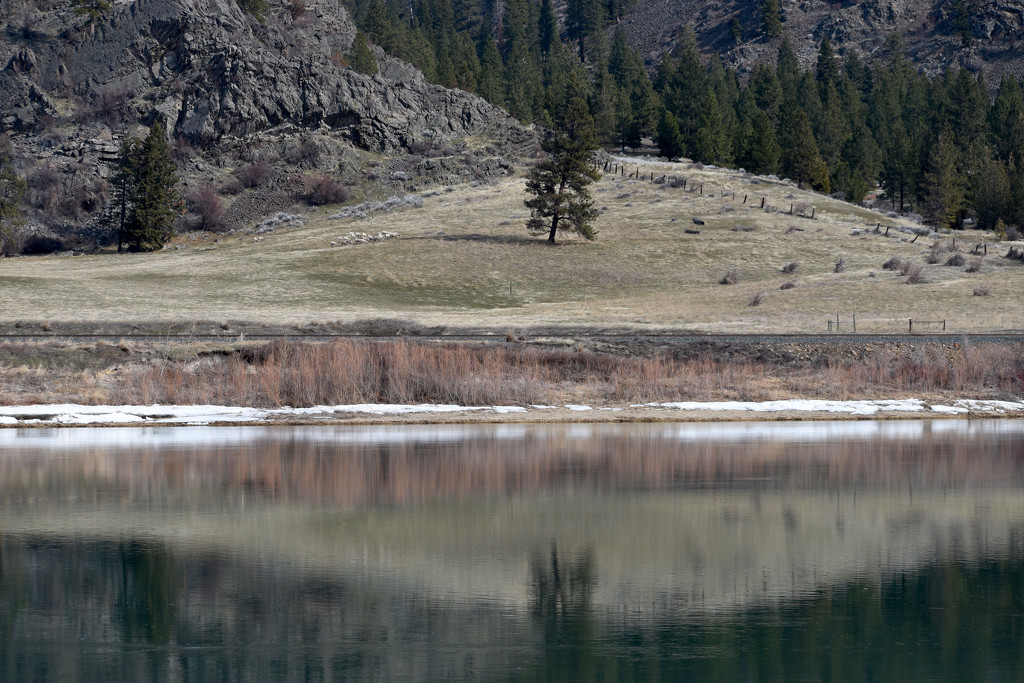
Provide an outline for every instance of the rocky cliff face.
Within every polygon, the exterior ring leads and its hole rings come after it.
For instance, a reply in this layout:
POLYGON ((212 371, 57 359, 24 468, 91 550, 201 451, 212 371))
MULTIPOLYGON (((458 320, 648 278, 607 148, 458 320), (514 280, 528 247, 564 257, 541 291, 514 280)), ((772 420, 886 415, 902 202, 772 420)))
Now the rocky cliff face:
POLYGON ((6 66, 0 83, 7 102, 0 126, 20 131, 37 124, 40 116, 55 115, 61 107, 52 100, 75 98, 88 102, 127 100, 128 118, 150 122, 159 117, 175 137, 183 136, 193 144, 205 146, 227 137, 243 138, 286 123, 310 129, 325 126, 345 132, 359 148, 390 152, 425 138, 447 138, 481 135, 503 140, 520 132, 512 119, 478 97, 428 84, 415 68, 380 54, 381 74, 367 77, 341 65, 356 31, 339 0, 307 0, 300 13, 283 5, 273 7, 262 24, 246 14, 231 0, 140 0, 116 3, 108 19, 91 24, 66 9, 56 10, 39 20, 60 33, 36 29, 35 35, 7 21, 6 66))
MULTIPOLYGON (((854 49, 868 61, 881 50, 890 34, 899 33, 909 58, 927 73, 938 73, 953 65, 984 72, 993 87, 1004 74, 1024 75, 1024 0, 964 0, 963 4, 946 0, 780 0, 784 29, 805 67, 812 64, 822 39, 827 35, 840 52, 854 49), (962 16, 965 11, 970 40, 964 41, 962 16)), ((758 38, 760 0, 642 0, 622 22, 632 42, 648 60, 656 61, 664 50, 674 48, 686 24, 693 26, 703 50, 721 52, 724 61, 746 71, 761 60, 774 60, 776 45, 758 38), (729 24, 735 16, 743 29, 739 43, 734 39, 729 24)))
MULTIPOLYGON (((230 164, 289 157, 293 166, 351 176, 360 172, 361 160, 367 153, 397 158, 412 150, 468 151, 469 141, 486 140, 490 157, 510 157, 531 148, 535 137, 504 112, 476 96, 428 84, 414 67, 377 52, 380 74, 368 77, 345 66, 345 57, 356 31, 339 0, 271 0, 263 22, 243 12, 233 0, 141 0, 116 2, 107 17, 93 22, 72 12, 65 2, 0 0, 6 26, 0 36, 0 131, 12 136, 26 176, 45 170, 61 203, 72 193, 98 195, 122 134, 144 132, 140 127, 160 120, 186 160, 181 166, 188 183, 198 184, 216 179, 230 164)), ((401 172, 383 174, 407 179, 412 169, 450 176, 472 170, 476 173, 504 172, 509 167, 461 153, 462 165, 440 159, 416 166, 403 159, 401 172)), ((72 207, 62 219, 65 224, 86 222, 82 207, 72 207)))

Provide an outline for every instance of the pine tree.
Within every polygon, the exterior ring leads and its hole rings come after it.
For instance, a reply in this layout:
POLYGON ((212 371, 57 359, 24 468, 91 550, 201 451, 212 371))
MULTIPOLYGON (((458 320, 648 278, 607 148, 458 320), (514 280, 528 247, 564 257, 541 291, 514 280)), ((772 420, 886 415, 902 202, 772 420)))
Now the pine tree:
POLYGON ((761 0, 761 31, 765 38, 770 40, 780 37, 782 34, 781 12, 778 0, 761 0))
POLYGON ((834 51, 831 45, 829 38, 825 36, 822 41, 817 58, 817 63, 816 76, 823 90, 830 84, 835 85, 839 78, 839 70, 834 51))
POLYGON ((480 67, 476 92, 482 97, 493 104, 500 106, 505 106, 505 91, 504 68, 497 46, 489 31, 483 29, 477 43, 480 67))
POLYGON ((21 205, 25 198, 26 192, 26 180, 17 173, 10 155, 9 147, 5 143, 0 145, 0 256, 12 250, 12 235, 14 227, 20 222, 21 214, 21 205))
POLYGON ((764 111, 755 111, 752 116, 751 125, 751 131, 746 156, 749 170, 757 174, 766 175, 778 173, 781 156, 781 149, 777 140, 771 120, 764 111))
POLYGON ((182 212, 182 203, 175 189, 178 179, 174 163, 171 158, 165 131, 158 121, 152 127, 146 139, 141 142, 129 141, 122 145, 122 154, 128 156, 119 160, 119 182, 123 183, 120 191, 124 221, 120 236, 119 251, 122 243, 126 243, 130 251, 151 251, 161 249, 170 235, 174 219, 182 212))
POLYGON ((998 220, 1010 218, 1010 207, 1011 187, 1009 174, 1005 165, 997 159, 990 158, 983 163, 981 172, 974 178, 975 186, 972 193, 974 197, 974 206, 977 216, 977 228, 984 230, 995 230, 998 220))
POLYGON ((658 145, 661 156, 671 160, 683 156, 685 150, 684 149, 682 137, 679 131, 678 123, 673 114, 664 108, 659 122, 656 141, 658 145))
POLYGON ((542 143, 542 148, 549 156, 532 170, 526 184, 527 192, 534 197, 525 201, 532 214, 526 226, 534 233, 548 232, 547 243, 554 244, 558 230, 569 230, 588 240, 596 239, 597 233, 592 224, 598 213, 594 208, 588 187, 590 183, 599 178, 599 174, 592 164, 592 157, 598 146, 593 133, 593 124, 585 101, 576 95, 569 102, 555 129, 549 132, 542 143))
POLYGON ((808 185, 827 194, 830 190, 830 182, 828 169, 820 155, 808 117, 791 99, 789 104, 784 106, 784 117, 787 122, 783 129, 787 131, 782 164, 782 172, 799 183, 808 185))
POLYGON ((965 201, 965 186, 964 179, 957 167, 958 152, 953 143, 953 134, 948 129, 941 132, 929 155, 929 166, 923 181, 923 188, 925 217, 937 227, 951 227, 960 223, 965 201))
POLYGON ((377 61, 375 56, 367 41, 366 35, 360 30, 357 31, 349 51, 348 60, 350 67, 354 70, 360 73, 371 76, 376 75, 379 70, 377 61))

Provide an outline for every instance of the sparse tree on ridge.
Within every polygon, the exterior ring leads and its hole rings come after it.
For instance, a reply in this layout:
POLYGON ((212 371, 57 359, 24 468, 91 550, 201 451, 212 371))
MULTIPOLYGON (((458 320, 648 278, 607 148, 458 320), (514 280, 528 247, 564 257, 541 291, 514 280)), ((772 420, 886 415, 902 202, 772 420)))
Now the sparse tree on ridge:
POLYGON ((597 233, 592 224, 598 213, 594 208, 588 187, 600 174, 592 165, 592 157, 598 146, 593 131, 593 123, 585 101, 579 96, 571 98, 555 130, 550 131, 542 143, 543 149, 549 157, 537 165, 531 172, 526 184, 526 191, 534 196, 524 202, 532 211, 526 226, 534 233, 548 233, 547 243, 554 244, 558 231, 572 231, 587 240, 595 240, 597 233))

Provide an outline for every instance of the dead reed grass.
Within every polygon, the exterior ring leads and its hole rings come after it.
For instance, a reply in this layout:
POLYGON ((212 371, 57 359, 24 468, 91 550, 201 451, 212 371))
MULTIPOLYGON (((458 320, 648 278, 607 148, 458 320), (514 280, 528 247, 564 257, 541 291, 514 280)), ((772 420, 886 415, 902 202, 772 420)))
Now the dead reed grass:
POLYGON ((843 361, 824 356, 796 365, 769 361, 707 357, 692 359, 622 357, 577 350, 548 350, 517 346, 442 344, 397 340, 384 342, 340 341, 327 344, 276 342, 238 354, 138 366, 121 373, 109 399, 114 403, 219 404, 265 407, 376 403, 448 403, 475 405, 557 403, 561 401, 622 402, 685 400, 765 400, 792 397, 835 398, 899 398, 946 392, 961 397, 1009 397, 1024 394, 1024 357, 1018 347, 976 348, 968 346, 950 352, 948 347, 917 347, 910 351, 879 350, 862 357, 843 361))

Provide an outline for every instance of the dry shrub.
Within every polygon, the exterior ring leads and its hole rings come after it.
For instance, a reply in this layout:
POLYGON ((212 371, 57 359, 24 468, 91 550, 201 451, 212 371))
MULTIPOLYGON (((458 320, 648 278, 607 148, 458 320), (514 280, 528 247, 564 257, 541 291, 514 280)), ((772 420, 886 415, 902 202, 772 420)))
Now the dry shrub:
POLYGON ((286 151, 285 156, 285 160, 292 165, 297 165, 313 167, 317 166, 321 157, 321 149, 314 141, 306 141, 286 151))
POLYGON ((990 295, 991 291, 989 286, 985 284, 979 284, 974 287, 973 292, 973 296, 986 296, 990 295))
POLYGON ((264 185, 268 181, 270 174, 270 166, 267 160, 260 160, 239 169, 236 173, 238 180, 247 188, 259 187, 264 185))
POLYGON ((28 195, 29 203, 36 208, 43 210, 48 210, 54 207, 58 202, 60 186, 60 172, 48 163, 40 167, 29 176, 28 183, 28 195))
POLYGON ((210 185, 204 185, 189 192, 186 198, 189 210, 197 217, 196 227, 202 230, 214 232, 224 230, 226 226, 224 201, 218 194, 215 188, 210 185))
POLYGON ((834 265, 834 273, 841 273, 845 271, 847 266, 846 265, 845 259, 841 258, 834 265))
POLYGON ((348 189, 339 183, 332 177, 328 175, 314 175, 304 179, 306 201, 312 205, 321 205, 338 203, 346 201, 350 195, 348 189))
POLYGON ((726 285, 731 285, 736 284, 739 280, 739 274, 738 270, 734 269, 729 269, 723 276, 719 281, 719 284, 726 285))
POLYGON ((799 266, 798 262, 794 261, 787 264, 782 267, 781 272, 785 274, 791 274, 795 272, 799 266))
POLYGON ((919 284, 924 283, 927 281, 924 275, 923 266, 919 264, 914 264, 906 271, 907 280, 907 284, 919 284))
POLYGON ((759 306, 763 301, 767 293, 763 291, 759 291, 752 297, 748 303, 748 306, 753 307, 759 306))
POLYGON ((900 271, 902 272, 902 270, 906 261, 899 257, 893 256, 881 266, 883 270, 900 271))
POLYGON ((979 272, 981 269, 983 263, 983 259, 981 257, 977 257, 970 260, 967 264, 965 271, 971 273, 979 272))
POLYGON ((967 262, 963 255, 959 253, 954 253, 945 263, 946 266, 953 266, 957 267, 962 266, 967 262))
POLYGON ((787 283, 783 283, 780 287, 780 290, 788 290, 796 287, 795 283, 791 282, 785 282, 787 283))

